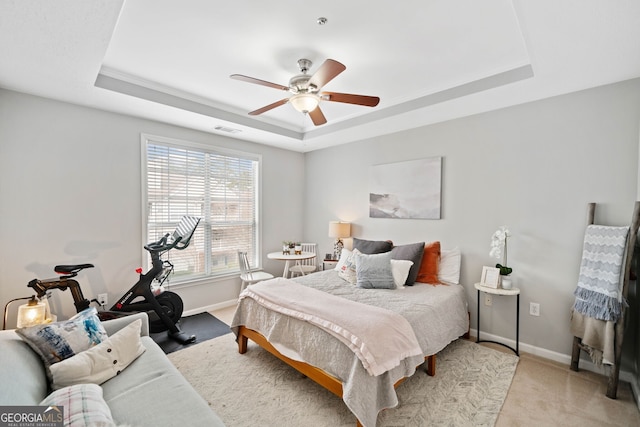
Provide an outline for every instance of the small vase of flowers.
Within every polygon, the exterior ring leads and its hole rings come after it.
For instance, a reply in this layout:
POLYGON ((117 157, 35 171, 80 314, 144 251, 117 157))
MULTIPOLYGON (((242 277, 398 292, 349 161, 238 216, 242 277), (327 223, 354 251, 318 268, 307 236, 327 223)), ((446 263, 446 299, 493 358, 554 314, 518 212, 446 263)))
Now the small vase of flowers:
POLYGON ((507 243, 508 237, 512 237, 510 231, 506 226, 502 226, 492 234, 490 256, 494 258, 502 259, 502 263, 497 263, 496 266, 500 271, 501 279, 501 284, 503 289, 511 289, 512 285, 511 278, 507 277, 512 273, 513 269, 507 266, 507 243))

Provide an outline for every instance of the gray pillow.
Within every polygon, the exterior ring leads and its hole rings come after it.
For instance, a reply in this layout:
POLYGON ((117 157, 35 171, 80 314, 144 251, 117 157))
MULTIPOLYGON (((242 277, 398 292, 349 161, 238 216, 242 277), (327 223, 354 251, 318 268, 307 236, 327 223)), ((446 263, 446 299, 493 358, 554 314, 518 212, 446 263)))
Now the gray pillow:
POLYGON ((388 252, 392 250, 393 244, 391 241, 375 241, 360 239, 353 237, 353 249, 358 249, 361 253, 366 254, 376 254, 381 253, 388 252))
POLYGON ((368 255, 359 253, 355 253, 356 267, 357 287, 368 289, 397 289, 394 282, 391 267, 391 251, 385 253, 368 255))
POLYGON ((417 278, 420 268, 424 252, 425 242, 420 242, 418 243, 396 246, 391 251, 392 259, 399 260, 409 260, 413 262, 406 281, 404 285, 410 286, 414 284, 417 278))

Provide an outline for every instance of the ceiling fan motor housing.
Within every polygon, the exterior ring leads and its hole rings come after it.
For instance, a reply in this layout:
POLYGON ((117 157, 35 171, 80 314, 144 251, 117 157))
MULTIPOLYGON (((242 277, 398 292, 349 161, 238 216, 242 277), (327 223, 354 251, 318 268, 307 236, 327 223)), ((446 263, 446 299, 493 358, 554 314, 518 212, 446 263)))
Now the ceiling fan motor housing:
POLYGON ((289 85, 291 92, 296 93, 314 93, 318 91, 318 88, 313 85, 309 85, 310 76, 306 74, 300 74, 293 77, 289 80, 289 85))
POLYGON ((305 59, 304 58, 298 60, 298 65, 301 72, 301 73, 306 74, 313 64, 311 60, 305 59))

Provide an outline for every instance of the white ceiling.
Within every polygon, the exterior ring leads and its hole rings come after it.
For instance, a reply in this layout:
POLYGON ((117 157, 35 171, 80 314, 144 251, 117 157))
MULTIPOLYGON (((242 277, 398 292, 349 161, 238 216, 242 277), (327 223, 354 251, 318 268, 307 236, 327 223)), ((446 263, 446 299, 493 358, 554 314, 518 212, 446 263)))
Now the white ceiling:
POLYGON ((224 2, 207 0, 3 0, 0 4, 0 87, 285 148, 302 152, 407 129, 640 76, 640 0, 402 0, 397 2, 362 0, 325 0, 312 7, 298 0, 241 0, 224 2), (328 91, 380 96, 380 105, 372 108, 324 101, 320 105, 329 123, 316 127, 309 118, 287 104, 255 117, 246 113, 286 97, 288 93, 228 78, 235 72, 286 86, 293 75, 298 74, 297 59, 308 58, 313 61, 312 74, 328 57, 343 63, 348 68, 325 86, 328 91), (214 129, 219 126, 239 130, 234 135, 214 129), (318 17, 327 17, 326 25, 317 25, 318 17))

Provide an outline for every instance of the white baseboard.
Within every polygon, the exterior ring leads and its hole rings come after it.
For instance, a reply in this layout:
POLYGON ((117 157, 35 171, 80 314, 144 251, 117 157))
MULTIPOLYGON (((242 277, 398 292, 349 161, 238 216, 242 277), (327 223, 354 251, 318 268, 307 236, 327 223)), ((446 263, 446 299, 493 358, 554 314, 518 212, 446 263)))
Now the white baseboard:
POLYGON ((219 303, 201 307, 189 310, 183 312, 183 316, 188 316, 211 311, 222 309, 236 305, 238 301, 237 299, 233 299, 219 303))
MULTIPOLYGON (((571 354, 564 354, 531 345, 520 341, 518 350, 570 366, 571 362, 571 354)), ((619 379, 630 383, 639 408, 640 408, 640 385, 633 374, 627 371, 620 370, 619 379)), ((604 366, 599 366, 588 360, 581 359, 579 367, 585 370, 603 375, 608 377, 608 372, 604 366)), ((481 339, 483 339, 501 342, 515 348, 515 340, 508 339, 503 337, 483 332, 481 339)), ((470 332, 473 336, 477 336, 477 330, 471 329, 470 332)))

